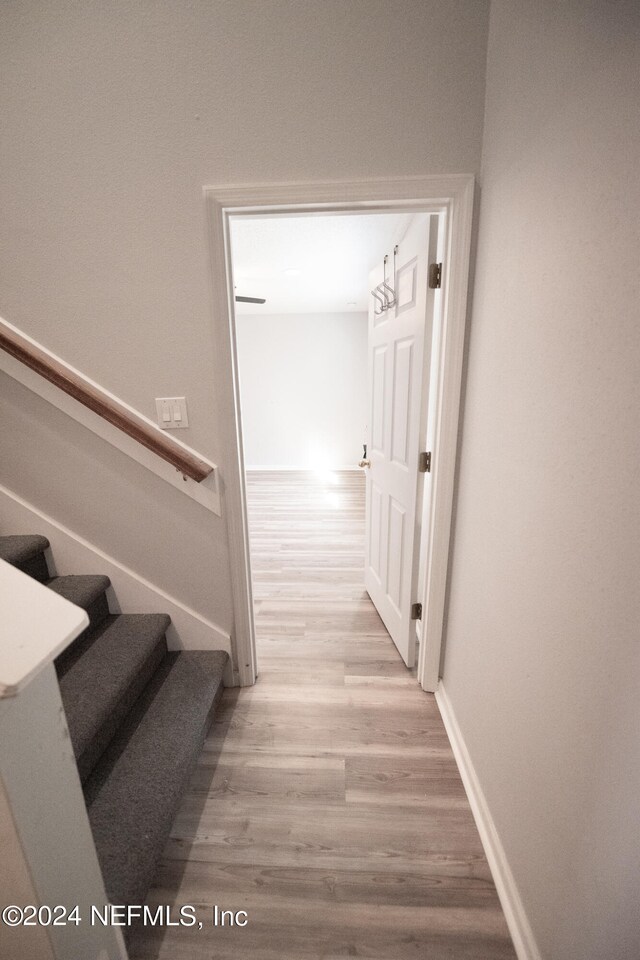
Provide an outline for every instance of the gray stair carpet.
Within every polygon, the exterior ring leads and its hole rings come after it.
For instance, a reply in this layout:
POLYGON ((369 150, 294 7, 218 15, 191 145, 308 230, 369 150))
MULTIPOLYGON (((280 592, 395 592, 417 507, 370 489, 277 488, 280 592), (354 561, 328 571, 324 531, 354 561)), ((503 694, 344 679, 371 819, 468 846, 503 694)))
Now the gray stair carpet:
POLYGON ((169 833, 181 796, 199 754, 223 688, 222 676, 229 657, 225 651, 190 651, 168 652, 165 634, 171 619, 163 614, 110 614, 106 592, 110 585, 109 577, 98 575, 50 577, 44 551, 50 547, 45 536, 0 536, 0 556, 88 612, 90 624, 55 661, 61 694, 107 894, 113 904, 143 904, 169 833))
POLYGON ((200 752, 222 690, 222 676, 229 655, 222 651, 183 651, 168 653, 86 783, 85 792, 89 817, 109 900, 116 904, 142 904, 169 834, 182 792, 200 752))
POLYGON ((57 665, 61 695, 81 780, 85 781, 102 753, 167 652, 165 633, 171 619, 163 614, 138 615, 109 616, 93 629, 86 631, 79 643, 74 644, 66 658, 57 665))
POLYGON ((0 558, 8 562, 40 582, 46 581, 49 577, 44 551, 49 548, 49 542, 45 537, 38 535, 13 535, 0 537, 0 558))
POLYGON ((89 616, 90 627, 96 626, 109 615, 109 611, 106 591, 110 585, 110 581, 107 576, 99 575, 68 575, 50 579, 45 583, 49 588, 71 602, 85 609, 89 616))

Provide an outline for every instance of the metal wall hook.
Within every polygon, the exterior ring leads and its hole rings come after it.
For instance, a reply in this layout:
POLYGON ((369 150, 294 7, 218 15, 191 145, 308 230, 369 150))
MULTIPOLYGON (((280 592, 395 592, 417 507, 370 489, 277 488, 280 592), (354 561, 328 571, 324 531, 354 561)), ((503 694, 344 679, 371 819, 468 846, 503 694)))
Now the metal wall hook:
POLYGON ((394 307, 396 303, 395 292, 386 280, 378 286, 378 288, 386 300, 386 309, 394 307))
MULTIPOLYGON (((371 291, 372 296, 377 300, 380 305, 380 310, 373 310, 378 317, 382 312, 396 306, 396 295, 394 289, 387 280, 387 266, 389 259, 388 253, 383 260, 383 281, 377 285, 375 289, 371 291)), ((396 245, 393 252, 394 258, 394 272, 393 281, 395 284, 395 264, 398 247, 396 245)))
POLYGON ((382 298, 384 305, 384 309, 387 310, 392 305, 388 293, 385 291, 383 283, 379 283, 376 289, 378 297, 382 298))
MULTIPOLYGON (((386 301, 387 307, 388 308, 395 306, 396 302, 395 292, 392 286, 387 282, 386 269, 389 258, 386 254, 383 261, 383 280, 382 284, 379 284, 377 289, 380 290, 386 301)), ((394 268, 394 274, 395 272, 395 266, 394 268)))
POLYGON ((371 295, 378 301, 381 307, 380 311, 374 308, 374 314, 377 316, 381 315, 387 308, 387 304, 377 291, 377 288, 371 291, 371 295))

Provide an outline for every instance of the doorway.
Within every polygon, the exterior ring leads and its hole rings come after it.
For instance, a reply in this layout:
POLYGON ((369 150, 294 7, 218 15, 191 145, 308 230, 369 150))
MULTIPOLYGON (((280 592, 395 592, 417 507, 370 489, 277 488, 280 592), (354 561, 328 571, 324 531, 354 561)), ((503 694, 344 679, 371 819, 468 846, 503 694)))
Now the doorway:
MULTIPOLYGON (((429 392, 428 438, 435 450, 430 485, 427 535, 423 535, 423 583, 417 585, 418 593, 423 599, 422 641, 417 676, 424 689, 435 690, 440 668, 440 648, 450 526, 466 296, 473 188, 473 178, 456 177, 346 184, 278 185, 207 190, 216 312, 215 326, 219 368, 218 386, 219 404, 228 426, 225 447, 228 458, 224 468, 224 497, 233 575, 235 622, 234 641, 238 682, 251 684, 256 677, 255 639, 245 483, 240 384, 238 376, 238 335, 234 305, 231 232, 233 219, 260 216, 312 216, 371 213, 414 216, 420 212, 437 218, 437 250, 442 262, 439 330, 431 360, 432 377, 429 392)), ((418 559, 414 551, 410 570, 403 573, 417 581, 418 559)), ((397 536, 388 549, 393 553, 398 547, 397 536)))
POLYGON ((272 624, 263 611, 271 596, 309 599, 309 609, 288 608, 293 620, 306 620, 319 595, 336 603, 351 598, 355 589, 368 605, 365 588, 405 665, 411 670, 416 662, 417 618, 411 619, 412 601, 416 601, 419 539, 416 535, 419 486, 418 450, 428 395, 435 292, 427 288, 428 256, 437 239, 437 216, 424 213, 347 213, 310 216, 231 218, 236 344, 258 641, 265 638, 272 624))

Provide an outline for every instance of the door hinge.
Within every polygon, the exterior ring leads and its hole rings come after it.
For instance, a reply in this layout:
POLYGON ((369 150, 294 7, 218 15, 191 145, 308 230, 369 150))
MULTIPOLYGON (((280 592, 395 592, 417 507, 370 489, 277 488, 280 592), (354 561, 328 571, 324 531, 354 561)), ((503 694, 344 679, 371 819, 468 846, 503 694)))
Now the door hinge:
POLYGON ((411 607, 411 620, 422 620, 422 603, 413 603, 411 607))
POLYGON ((442 271, 442 262, 438 263, 430 263, 428 271, 428 285, 429 289, 437 289, 441 287, 442 271))
POLYGON ((431 451, 427 452, 422 452, 419 454, 418 467, 418 471, 421 473, 427 473, 431 471, 431 451))

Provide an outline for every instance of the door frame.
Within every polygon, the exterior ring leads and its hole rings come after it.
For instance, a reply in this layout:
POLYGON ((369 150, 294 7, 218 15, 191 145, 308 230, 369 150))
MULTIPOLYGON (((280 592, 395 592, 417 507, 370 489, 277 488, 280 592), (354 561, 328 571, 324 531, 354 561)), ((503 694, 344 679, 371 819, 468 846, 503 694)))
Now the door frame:
POLYGON ((429 528, 424 580, 418 587, 423 608, 422 636, 417 677, 423 689, 435 692, 439 679, 457 449, 473 212, 474 176, 461 174, 391 179, 274 183, 209 186, 204 188, 209 249, 215 383, 221 451, 219 476, 229 547, 233 615, 232 644, 235 680, 242 686, 253 684, 257 676, 255 633, 236 342, 234 298, 231 267, 230 217, 246 215, 412 212, 441 214, 442 291, 440 350, 431 362, 436 378, 429 528))

